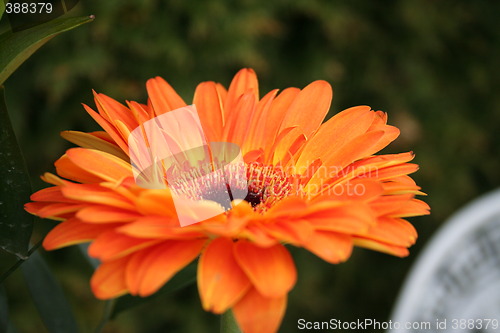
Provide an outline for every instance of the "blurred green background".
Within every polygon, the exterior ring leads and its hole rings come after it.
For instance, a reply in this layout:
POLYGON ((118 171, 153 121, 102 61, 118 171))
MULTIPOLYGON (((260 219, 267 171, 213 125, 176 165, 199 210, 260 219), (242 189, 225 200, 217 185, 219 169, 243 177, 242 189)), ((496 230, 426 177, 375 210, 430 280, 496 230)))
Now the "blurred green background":
MULTIPOLYGON (((280 332, 298 332, 297 319, 312 321, 336 318, 344 321, 368 318, 387 320, 402 283, 413 261, 434 231, 455 211, 474 198, 500 186, 500 65, 500 1, 435 1, 431 0, 341 1, 268 1, 246 0, 239 1, 81 0, 69 16, 95 14, 95 21, 59 36, 43 47, 6 82, 7 101, 15 129, 37 189, 45 186, 37 177, 44 172, 54 170, 53 163, 70 145, 59 137, 60 131, 69 129, 87 131, 99 129, 79 104, 92 104, 92 88, 120 101, 131 100, 146 101, 145 80, 158 75, 170 82, 187 102, 191 101, 196 84, 210 79, 227 85, 238 69, 251 66, 259 75, 261 95, 274 88, 303 87, 315 79, 329 80, 335 91, 330 116, 348 107, 364 104, 389 112, 389 123, 400 127, 402 134, 385 152, 414 151, 421 169, 414 177, 428 195, 425 199, 432 207, 432 216, 411 219, 421 235, 409 258, 403 260, 357 248, 349 262, 336 266, 327 264, 302 250, 293 250, 299 273, 299 281, 290 295, 288 309, 280 332)), ((106 327, 105 332, 218 332, 218 317, 202 311, 195 285, 123 313, 106 327)), ((91 270, 76 248, 43 254, 55 271, 72 303, 83 332, 90 332, 100 320, 103 304, 93 298, 88 285, 91 270)), ((21 332, 45 332, 18 272, 7 280, 14 322, 21 332)), ((36 226, 35 239, 40 238, 54 223, 47 221, 36 226)))

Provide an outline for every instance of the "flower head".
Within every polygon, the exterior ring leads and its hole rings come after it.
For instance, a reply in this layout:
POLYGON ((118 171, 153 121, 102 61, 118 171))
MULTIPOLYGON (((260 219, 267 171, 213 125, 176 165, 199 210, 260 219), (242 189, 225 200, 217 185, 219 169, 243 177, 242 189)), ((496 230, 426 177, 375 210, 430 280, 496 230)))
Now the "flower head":
POLYGON ((197 282, 202 305, 205 310, 220 314, 231 309, 244 332, 276 332, 285 312, 288 292, 294 287, 297 276, 295 265, 286 245, 304 248, 330 263, 339 263, 348 259, 354 245, 404 257, 418 235, 406 217, 429 214, 428 204, 414 198, 421 190, 408 175, 416 171, 419 166, 409 163, 414 157, 411 152, 391 155, 374 155, 399 136, 399 130, 387 124, 387 114, 364 106, 354 107, 339 113, 322 124, 330 106, 333 91, 326 81, 315 81, 303 89, 289 88, 282 91, 274 90, 259 99, 258 81, 253 70, 243 69, 235 76, 228 90, 218 83, 202 82, 196 89, 193 102, 196 107, 207 142, 228 142, 240 147, 244 163, 226 172, 224 181, 217 175, 195 186, 186 181, 163 188, 148 188, 138 185, 130 161, 129 137, 131 133, 154 118, 187 105, 168 83, 158 77, 147 81, 148 103, 127 102, 126 106, 102 94, 95 93, 97 112, 85 105, 85 109, 104 130, 90 133, 67 131, 61 136, 81 147, 69 149, 55 164, 58 175, 46 173, 42 179, 53 186, 34 193, 25 209, 41 217, 62 221, 46 236, 43 246, 49 250, 90 241, 89 254, 101 261, 91 280, 92 289, 97 298, 106 299, 126 294, 146 296, 155 292, 180 270, 199 257, 197 282), (223 204, 213 194, 220 185, 245 174, 245 182, 234 185, 246 194, 243 200, 201 222, 181 227, 173 196, 181 193, 197 200, 191 218, 201 212, 210 212, 223 204))

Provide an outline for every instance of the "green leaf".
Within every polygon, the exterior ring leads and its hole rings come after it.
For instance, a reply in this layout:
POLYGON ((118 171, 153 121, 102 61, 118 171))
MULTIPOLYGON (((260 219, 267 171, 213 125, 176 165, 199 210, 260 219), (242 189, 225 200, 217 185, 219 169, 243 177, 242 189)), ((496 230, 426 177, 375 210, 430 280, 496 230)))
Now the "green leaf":
POLYGON ((0 85, 30 56, 39 48, 53 37, 60 33, 71 29, 93 20, 94 16, 84 16, 86 17, 66 18, 59 18, 36 26, 31 28, 14 33, 10 31, 0 35, 0 85))
POLYGON ((31 186, 30 181, 24 160, 11 125, 5 102, 3 89, 0 85, 0 165, 2 166, 0 170, 1 177, 0 178, 0 247, 10 253, 14 254, 20 258, 25 260, 33 226, 33 217, 24 211, 23 206, 29 199, 31 191, 31 186))
POLYGON ((5 11, 5 5, 4 0, 0 0, 0 21, 5 11))
POLYGON ((35 251, 21 267, 29 290, 33 300, 43 322, 50 333, 71 333, 79 331, 75 319, 61 287, 53 276, 45 262, 39 253, 35 251))
MULTIPOLYGON (((6 332, 9 322, 9 318, 8 314, 9 312, 7 298, 4 288, 3 284, 1 285, 0 286, 0 332, 6 332)), ((2 0, 0 0, 1 3, 2 0)))
POLYGON ((220 333, 241 333, 241 331, 236 320, 232 311, 231 310, 227 310, 224 314, 221 315, 220 325, 220 333))
POLYGON ((157 297, 161 295, 166 295, 174 292, 194 283, 196 280, 196 263, 192 263, 185 268, 174 276, 164 287, 154 294, 148 297, 139 297, 128 295, 123 296, 117 299, 110 318, 113 319, 120 313, 133 307, 146 303, 152 299, 157 297))

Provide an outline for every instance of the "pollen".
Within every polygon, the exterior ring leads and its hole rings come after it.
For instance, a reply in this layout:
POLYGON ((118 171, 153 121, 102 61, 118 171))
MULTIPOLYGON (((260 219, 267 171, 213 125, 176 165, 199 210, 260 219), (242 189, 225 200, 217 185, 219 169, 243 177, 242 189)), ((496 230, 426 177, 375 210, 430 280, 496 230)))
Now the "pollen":
POLYGON ((287 196, 300 194, 297 175, 290 175, 280 167, 269 165, 263 165, 259 163, 245 164, 247 163, 229 164, 218 163, 217 168, 210 164, 187 170, 178 173, 178 180, 168 185, 176 195, 184 196, 192 200, 211 200, 217 202, 227 210, 231 208, 234 200, 244 200, 251 204, 255 211, 263 213, 287 196))

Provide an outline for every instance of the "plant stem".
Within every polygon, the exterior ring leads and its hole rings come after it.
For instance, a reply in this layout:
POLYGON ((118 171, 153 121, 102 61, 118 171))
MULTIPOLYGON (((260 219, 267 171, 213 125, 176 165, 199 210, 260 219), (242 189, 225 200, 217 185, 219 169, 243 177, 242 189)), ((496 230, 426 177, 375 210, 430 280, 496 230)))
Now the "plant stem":
POLYGON ((26 259, 19 259, 6 271, 0 276, 0 284, 23 263, 41 246, 43 240, 41 240, 38 242, 28 251, 26 259))
POLYGON ((241 333, 241 332, 233 314, 231 310, 227 310, 224 314, 221 315, 221 322, 220 333, 241 333))

